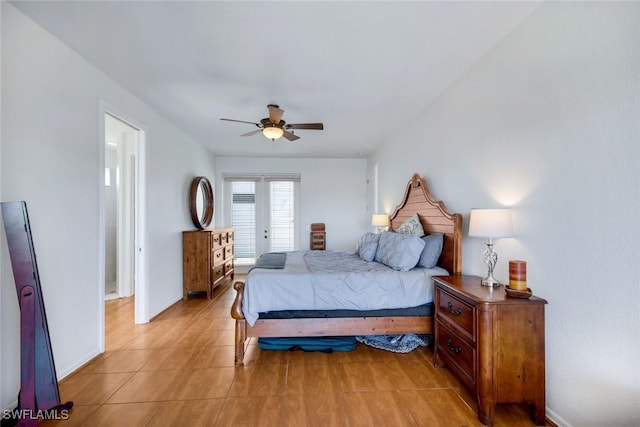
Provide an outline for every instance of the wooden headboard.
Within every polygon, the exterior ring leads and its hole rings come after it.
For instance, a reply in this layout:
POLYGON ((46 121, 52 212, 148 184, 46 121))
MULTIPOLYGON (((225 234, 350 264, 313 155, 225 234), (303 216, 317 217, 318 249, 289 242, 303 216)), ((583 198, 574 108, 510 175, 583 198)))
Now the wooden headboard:
POLYGON ((452 274, 460 274, 462 269, 462 215, 457 213, 450 213, 446 208, 443 202, 434 200, 428 189, 426 182, 417 172, 411 178, 407 185, 403 199, 390 216, 390 222, 391 228, 395 229, 412 216, 417 213, 426 234, 439 233, 444 234, 444 247, 437 265, 447 270, 452 274))

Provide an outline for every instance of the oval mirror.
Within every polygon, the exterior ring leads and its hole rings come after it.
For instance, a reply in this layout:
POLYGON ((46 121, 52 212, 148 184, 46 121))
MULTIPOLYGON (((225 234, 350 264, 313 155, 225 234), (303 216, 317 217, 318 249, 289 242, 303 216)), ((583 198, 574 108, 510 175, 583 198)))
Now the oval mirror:
POLYGON ((190 212, 192 220, 195 226, 200 229, 205 229, 211 224, 214 212, 214 199, 212 187, 209 181, 206 177, 196 177, 192 182, 190 190, 190 212))

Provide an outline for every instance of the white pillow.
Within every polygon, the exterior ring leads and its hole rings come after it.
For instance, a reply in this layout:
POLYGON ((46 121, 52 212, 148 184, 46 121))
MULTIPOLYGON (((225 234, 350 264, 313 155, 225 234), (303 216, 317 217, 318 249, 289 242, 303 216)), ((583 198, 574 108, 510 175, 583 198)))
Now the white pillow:
POLYGON ((413 268, 417 265, 424 247, 426 243, 421 238, 415 235, 390 232, 383 232, 380 238, 374 260, 397 270, 403 271, 407 271, 413 268))
POLYGON ((425 235, 424 230, 417 214, 414 214, 411 218, 403 222, 395 231, 402 234, 407 234, 416 235, 417 237, 421 237, 425 235))

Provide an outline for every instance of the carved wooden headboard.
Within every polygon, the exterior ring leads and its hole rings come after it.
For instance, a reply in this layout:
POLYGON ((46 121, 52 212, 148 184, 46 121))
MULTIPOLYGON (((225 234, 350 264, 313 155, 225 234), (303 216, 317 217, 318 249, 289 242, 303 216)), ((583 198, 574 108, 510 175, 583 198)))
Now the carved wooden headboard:
POLYGON ((426 182, 417 172, 411 178, 407 185, 403 199, 390 216, 391 228, 395 229, 412 216, 417 213, 426 234, 439 233, 444 234, 444 247, 437 265, 444 268, 452 274, 460 274, 462 269, 462 215, 458 213, 450 213, 446 208, 443 202, 434 200, 428 189, 426 182))

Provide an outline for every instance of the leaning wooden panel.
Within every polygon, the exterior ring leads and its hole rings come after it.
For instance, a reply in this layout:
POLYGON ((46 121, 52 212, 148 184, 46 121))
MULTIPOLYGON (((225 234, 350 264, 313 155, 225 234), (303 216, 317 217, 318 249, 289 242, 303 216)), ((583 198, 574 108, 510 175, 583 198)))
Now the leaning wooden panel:
MULTIPOLYGON (((236 343, 235 364, 243 364, 246 341, 249 337, 320 336, 407 334, 411 333, 428 334, 433 332, 433 318, 429 316, 414 316, 327 318, 259 319, 253 326, 249 326, 244 317, 242 307, 244 292, 244 282, 235 282, 234 287, 237 293, 231 309, 232 316, 236 321, 236 343)), ((407 185, 402 202, 397 206, 390 218, 391 227, 395 228, 417 213, 425 231, 429 233, 440 233, 444 234, 442 254, 437 264, 452 274, 461 274, 462 260, 462 215, 449 212, 443 203, 433 199, 424 180, 418 174, 414 174, 407 185)))

